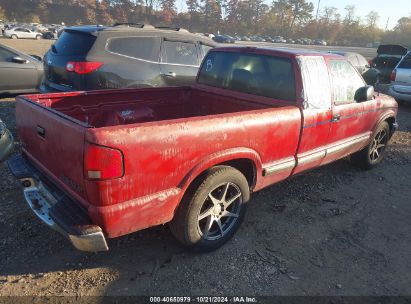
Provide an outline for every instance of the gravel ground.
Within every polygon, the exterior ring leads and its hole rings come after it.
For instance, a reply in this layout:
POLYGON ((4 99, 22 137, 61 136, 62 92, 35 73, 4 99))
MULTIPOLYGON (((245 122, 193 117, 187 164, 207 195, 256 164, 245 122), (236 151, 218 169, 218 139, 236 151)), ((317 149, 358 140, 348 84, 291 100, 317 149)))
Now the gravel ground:
MULTIPOLYGON (((11 176, 5 163, 0 166, 0 296, 13 295, 237 295, 411 295, 411 265, 410 261, 411 243, 410 199, 411 189, 411 105, 400 104, 399 120, 400 128, 391 141, 385 161, 373 170, 363 171, 354 167, 345 159, 298 176, 273 186, 254 195, 244 222, 234 238, 219 250, 203 255, 188 253, 174 239, 166 226, 152 228, 109 241, 110 252, 102 253, 85 253, 74 250, 68 241, 42 224, 31 212, 25 202, 18 184, 11 176)), ((0 99, 0 116, 16 136, 13 99, 0 99)), ((16 153, 20 150, 17 138, 16 153)))

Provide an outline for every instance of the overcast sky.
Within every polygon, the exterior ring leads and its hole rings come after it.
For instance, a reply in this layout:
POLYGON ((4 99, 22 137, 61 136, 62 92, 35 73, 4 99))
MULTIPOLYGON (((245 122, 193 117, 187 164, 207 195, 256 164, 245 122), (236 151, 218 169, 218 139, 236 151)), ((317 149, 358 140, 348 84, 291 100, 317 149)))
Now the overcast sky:
MULTIPOLYGON (((354 5, 356 9, 355 15, 364 18, 372 10, 376 11, 380 16, 379 25, 381 28, 385 28, 388 18, 389 18, 388 28, 390 29, 394 27, 397 23, 398 19, 402 17, 408 17, 411 13, 411 0, 320 0, 320 12, 323 7, 328 6, 332 6, 337 8, 342 16, 346 15, 344 9, 347 5, 354 5)), ((315 7, 314 16, 317 9, 318 0, 312 0, 315 7)))

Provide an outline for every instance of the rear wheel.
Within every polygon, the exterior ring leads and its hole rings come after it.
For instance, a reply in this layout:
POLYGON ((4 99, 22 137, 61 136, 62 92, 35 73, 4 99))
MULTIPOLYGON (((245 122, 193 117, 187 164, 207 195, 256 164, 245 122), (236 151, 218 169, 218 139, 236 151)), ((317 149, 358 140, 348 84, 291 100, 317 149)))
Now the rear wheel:
POLYGON ((249 200, 250 194, 248 182, 241 172, 231 167, 225 166, 218 166, 209 170, 201 180, 188 190, 187 194, 181 203, 173 220, 170 224, 171 231, 180 242, 194 250, 199 251, 210 251, 218 248, 230 239, 234 234, 240 225, 244 217, 246 209, 245 203, 249 200))
POLYGON ((18 36, 14 34, 10 36, 12 37, 10 38, 14 39, 18 39, 18 36))
POLYGON ((387 145, 389 140, 390 132, 390 128, 387 122, 382 122, 379 126, 374 134, 370 143, 362 150, 356 153, 351 156, 351 160, 355 165, 364 169, 369 169, 381 162, 383 159, 387 145))
POLYGON ((41 35, 37 35, 36 38, 38 40, 40 40, 42 38, 41 35))

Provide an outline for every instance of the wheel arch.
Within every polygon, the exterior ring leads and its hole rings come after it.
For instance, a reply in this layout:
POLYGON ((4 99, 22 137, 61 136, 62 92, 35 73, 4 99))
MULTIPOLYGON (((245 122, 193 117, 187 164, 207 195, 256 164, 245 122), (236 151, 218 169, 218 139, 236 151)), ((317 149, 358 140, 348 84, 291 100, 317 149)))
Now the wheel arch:
POLYGON ((254 188, 258 181, 258 176, 262 174, 262 164, 261 159, 257 152, 251 149, 245 148, 241 148, 237 149, 232 149, 223 151, 209 156, 201 161, 194 167, 190 171, 183 179, 180 183, 179 186, 184 192, 197 180, 201 179, 207 172, 210 169, 217 166, 230 166, 240 171, 246 178, 249 184, 251 190, 254 188))

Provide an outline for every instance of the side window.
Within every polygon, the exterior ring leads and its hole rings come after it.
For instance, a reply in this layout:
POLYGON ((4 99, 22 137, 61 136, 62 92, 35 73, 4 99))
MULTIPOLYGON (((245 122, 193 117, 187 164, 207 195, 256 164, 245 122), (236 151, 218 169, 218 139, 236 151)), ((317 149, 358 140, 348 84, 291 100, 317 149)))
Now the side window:
POLYGON ((346 61, 342 60, 330 60, 330 69, 332 86, 332 91, 334 99, 334 104, 339 105, 339 104, 354 103, 354 98, 355 92, 361 87, 365 85, 364 81, 359 75, 355 69, 346 61))
POLYGON ((348 58, 349 62, 355 67, 360 65, 359 64, 358 59, 356 55, 350 55, 348 58))
POLYGON ((213 48, 214 47, 210 46, 204 44, 200 44, 202 51, 202 57, 204 58, 206 54, 207 54, 209 50, 213 48))
POLYGON ((362 56, 361 55, 357 55, 358 61, 360 66, 364 66, 368 65, 368 63, 366 59, 362 56))
POLYGON ((0 47, 0 62, 5 62, 9 61, 10 58, 15 56, 15 54, 5 49, 0 47))
POLYGON ((157 62, 159 58, 160 46, 160 39, 153 37, 120 37, 118 38, 113 38, 109 39, 107 46, 107 50, 114 53, 138 59, 153 61, 157 62))
POLYGON ((323 56, 299 56, 296 58, 301 70, 303 85, 303 90, 301 94, 304 99, 304 108, 317 109, 331 109, 331 96, 330 79, 327 66, 323 56))
POLYGON ((168 63, 185 65, 189 65, 198 66, 198 59, 196 46, 194 43, 190 43, 165 40, 163 44, 162 59, 163 63, 168 63))

